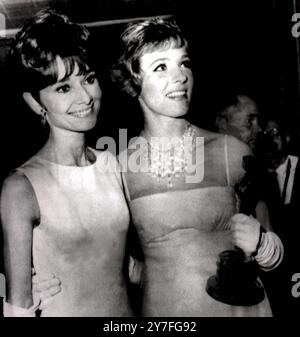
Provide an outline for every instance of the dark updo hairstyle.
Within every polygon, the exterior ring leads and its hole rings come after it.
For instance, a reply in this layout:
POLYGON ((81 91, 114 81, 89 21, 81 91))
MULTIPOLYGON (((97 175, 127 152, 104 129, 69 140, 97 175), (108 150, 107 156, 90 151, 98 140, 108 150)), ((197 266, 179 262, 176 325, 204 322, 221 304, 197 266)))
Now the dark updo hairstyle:
POLYGON ((10 60, 17 77, 18 83, 22 92, 30 92, 34 95, 44 88, 57 82, 58 76, 58 69, 56 60, 58 56, 62 59, 66 70, 65 78, 69 76, 73 73, 76 63, 79 69, 79 74, 85 74, 90 68, 94 68, 90 55, 89 31, 84 26, 71 22, 68 17, 51 9, 47 9, 38 12, 36 15, 26 21, 21 31, 17 33, 11 49, 11 58, 10 60))
POLYGON ((130 95, 134 97, 140 94, 141 86, 139 73, 140 71, 140 57, 148 52, 152 52, 158 49, 164 50, 173 45, 175 48, 188 47, 188 44, 182 32, 178 26, 173 20, 156 17, 128 24, 123 32, 121 36, 121 55, 115 64, 112 65, 111 74, 112 81, 118 85, 120 89, 126 92, 130 95))

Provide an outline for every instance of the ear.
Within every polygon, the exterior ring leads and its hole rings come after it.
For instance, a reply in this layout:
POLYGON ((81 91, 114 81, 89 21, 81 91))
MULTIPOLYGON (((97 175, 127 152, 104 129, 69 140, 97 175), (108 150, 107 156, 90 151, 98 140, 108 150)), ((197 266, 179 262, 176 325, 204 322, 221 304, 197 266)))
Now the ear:
POLYGON ((217 131, 221 133, 225 133, 227 130, 227 121, 225 116, 217 116, 215 122, 215 124, 217 131))
POLYGON ((24 92, 23 94, 23 98, 24 100, 30 108, 33 111, 37 114, 43 116, 45 111, 45 110, 38 101, 34 98, 30 92, 24 92))
POLYGON ((133 97, 136 97, 140 95, 141 91, 141 84, 142 80, 140 75, 135 73, 134 73, 131 80, 131 86, 129 94, 133 97))

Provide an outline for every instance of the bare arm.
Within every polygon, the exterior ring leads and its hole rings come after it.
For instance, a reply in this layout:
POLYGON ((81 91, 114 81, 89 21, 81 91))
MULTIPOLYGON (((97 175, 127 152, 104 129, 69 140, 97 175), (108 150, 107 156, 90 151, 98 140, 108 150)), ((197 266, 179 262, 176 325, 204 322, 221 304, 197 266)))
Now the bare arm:
POLYGON ((39 207, 32 187, 30 183, 24 175, 18 173, 14 173, 5 180, 3 186, 1 193, 1 202, 0 207, 1 221, 3 229, 4 255, 4 264, 7 281, 6 296, 6 301, 12 305, 27 309, 33 305, 31 276, 32 246, 33 227, 39 218, 39 207))
POLYGON ((255 209, 256 213, 256 217, 259 222, 266 231, 273 231, 270 221, 268 209, 264 201, 260 200, 259 201, 255 209))
MULTIPOLYGON (((267 270, 273 269, 281 263, 284 251, 282 243, 280 239, 276 234, 272 232, 267 208, 264 202, 259 201, 256 207, 256 212, 257 220, 244 214, 235 214, 231 219, 232 243, 242 249, 246 255, 251 255, 255 254, 255 258, 262 269, 267 270), (266 232, 260 235, 260 227, 264 228, 266 232)), ((239 183, 245 173, 242 165, 243 157, 251 154, 250 149, 244 144, 231 137, 228 138, 229 150, 230 148, 229 155, 230 171, 232 174, 232 183, 235 187, 235 184, 239 183)))
POLYGON ((232 240, 233 244, 239 247, 244 251, 246 255, 250 256, 254 254, 256 260, 262 269, 266 271, 276 268, 282 261, 284 252, 284 248, 280 239, 272 230, 268 218, 268 213, 263 203, 262 203, 260 207, 261 214, 255 219, 244 214, 235 214, 231 219, 232 240), (260 232, 260 227, 264 228, 265 232, 260 232))

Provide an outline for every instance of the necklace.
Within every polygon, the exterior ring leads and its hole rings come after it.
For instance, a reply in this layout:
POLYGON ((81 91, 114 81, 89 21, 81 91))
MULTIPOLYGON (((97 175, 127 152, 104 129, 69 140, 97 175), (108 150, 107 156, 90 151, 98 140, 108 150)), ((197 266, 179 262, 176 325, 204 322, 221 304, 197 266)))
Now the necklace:
MULTIPOLYGON (((181 138, 177 137, 172 138, 164 137, 151 137, 150 141, 147 141, 148 153, 148 168, 150 173, 158 180, 167 178, 168 187, 173 187, 172 178, 178 177, 180 173, 186 173, 187 171, 188 158, 191 158, 193 145, 195 136, 195 131, 190 123, 187 123, 186 128, 181 138)), ((145 138, 143 131, 140 135, 145 138)))

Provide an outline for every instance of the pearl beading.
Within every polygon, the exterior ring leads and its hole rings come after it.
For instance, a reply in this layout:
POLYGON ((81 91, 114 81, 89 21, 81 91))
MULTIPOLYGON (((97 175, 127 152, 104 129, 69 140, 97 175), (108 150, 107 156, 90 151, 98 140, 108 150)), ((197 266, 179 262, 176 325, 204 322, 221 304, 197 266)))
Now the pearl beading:
POLYGON ((147 141, 148 149, 148 165, 149 171, 153 176, 159 180, 167 178, 168 187, 173 187, 172 179, 179 176, 179 174, 187 172, 187 168, 188 162, 187 158, 192 155, 192 150, 194 142, 195 135, 195 131, 189 122, 182 136, 179 141, 174 144, 172 142, 168 142, 166 137, 155 137, 150 139, 152 140, 147 141), (187 140, 191 141, 187 144, 187 140))

